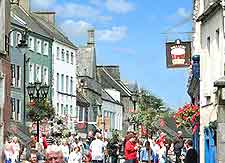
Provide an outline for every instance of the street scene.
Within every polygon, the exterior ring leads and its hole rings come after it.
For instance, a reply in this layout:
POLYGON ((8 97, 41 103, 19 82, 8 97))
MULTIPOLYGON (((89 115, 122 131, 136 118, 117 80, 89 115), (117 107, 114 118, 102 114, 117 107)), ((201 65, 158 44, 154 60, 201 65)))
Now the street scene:
POLYGON ((225 163, 225 57, 224 53, 225 45, 224 37, 225 21, 225 0, 191 0, 183 1, 173 0, 169 1, 135 0, 0 0, 0 163, 171 163, 225 163))

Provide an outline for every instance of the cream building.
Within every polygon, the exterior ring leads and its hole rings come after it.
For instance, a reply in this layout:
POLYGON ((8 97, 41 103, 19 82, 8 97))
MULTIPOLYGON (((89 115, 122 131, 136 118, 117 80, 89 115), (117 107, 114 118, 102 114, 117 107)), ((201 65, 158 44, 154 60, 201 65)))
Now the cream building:
POLYGON ((220 78, 225 75, 224 72, 224 19, 224 12, 223 3, 218 0, 194 0, 194 7, 193 36, 193 54, 200 54, 200 163, 208 163, 205 159, 205 135, 204 131, 205 127, 209 126, 209 123, 214 121, 217 119, 216 94, 216 89, 214 86, 214 82, 220 78))

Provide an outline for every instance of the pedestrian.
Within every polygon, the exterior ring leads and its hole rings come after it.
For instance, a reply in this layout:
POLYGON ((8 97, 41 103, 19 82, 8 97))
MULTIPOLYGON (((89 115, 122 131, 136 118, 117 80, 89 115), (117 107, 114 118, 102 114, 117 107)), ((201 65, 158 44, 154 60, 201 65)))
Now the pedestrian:
POLYGON ((12 140, 11 145, 13 153, 12 158, 12 163, 20 162, 19 161, 19 155, 20 149, 20 145, 18 141, 18 138, 17 137, 13 137, 12 140))
POLYGON ((174 145, 172 142, 169 147, 167 157, 168 155, 167 159, 168 157, 168 163, 175 163, 176 161, 176 157, 174 151, 174 145))
POLYGON ((44 163, 64 163, 64 160, 63 153, 60 148, 59 146, 55 145, 49 145, 46 150, 46 162, 44 163))
POLYGON ((143 163, 151 163, 152 159, 152 151, 150 147, 150 142, 148 141, 146 141, 144 147, 143 146, 140 150, 140 153, 139 158, 140 156, 140 161, 143 163))
MULTIPOLYGON (((38 163, 37 152, 36 150, 31 150, 30 153, 29 158, 28 158, 30 163, 38 163)), ((22 161, 22 163, 23 163, 23 162, 22 161)))
POLYGON ((72 152, 71 152, 69 156, 68 163, 82 163, 82 155, 80 149, 80 147, 78 146, 76 147, 75 148, 72 152))
POLYGON ((152 150, 152 159, 153 163, 158 163, 159 154, 158 153, 160 148, 158 144, 156 142, 155 138, 151 139, 150 140, 150 146, 152 150))
POLYGON ((64 139, 62 143, 62 145, 60 145, 60 147, 63 153, 64 157, 64 161, 67 162, 68 162, 69 156, 69 147, 67 141, 64 139))
POLYGON ((137 157, 137 151, 139 150, 139 146, 136 143, 136 137, 133 133, 129 133, 127 136, 127 141, 125 145, 125 157, 126 163, 134 163, 138 162, 137 157))
POLYGON ((185 143, 186 148, 187 152, 184 160, 184 163, 197 163, 197 153, 195 149, 194 150, 192 140, 187 140, 185 143))
POLYGON ((166 163, 166 147, 164 142, 162 140, 160 143, 160 148, 158 152, 159 158, 159 163, 166 163))
POLYGON ((183 139, 183 135, 182 131, 178 131, 177 134, 176 139, 174 143, 174 150, 176 157, 176 163, 181 163, 180 157, 181 155, 181 151, 184 145, 183 139))
POLYGON ((7 163, 11 163, 12 161, 13 152, 11 144, 7 141, 9 140, 6 140, 5 143, 4 151, 4 155, 5 161, 3 162, 7 163))
POLYGON ((105 144, 104 143, 101 139, 102 139, 102 135, 101 134, 97 132, 95 136, 96 137, 95 141, 94 139, 90 145, 90 149, 92 158, 92 162, 95 163, 103 163, 104 157, 105 144))

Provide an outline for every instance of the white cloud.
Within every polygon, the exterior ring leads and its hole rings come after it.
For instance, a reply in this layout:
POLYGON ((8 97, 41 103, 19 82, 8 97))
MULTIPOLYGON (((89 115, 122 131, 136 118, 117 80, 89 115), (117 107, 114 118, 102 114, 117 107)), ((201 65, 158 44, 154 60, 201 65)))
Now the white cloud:
POLYGON ((41 10, 45 9, 49 9, 50 8, 55 4, 56 0, 31 0, 31 5, 33 9, 36 9, 40 10, 43 9, 41 10))
POLYGON ((103 41, 109 41, 114 42, 119 41, 123 39, 127 36, 128 31, 127 27, 123 26, 119 26, 117 27, 112 27, 112 29, 98 30, 96 32, 96 39, 103 41))
POLYGON ((88 29, 92 28, 94 27, 90 24, 84 21, 78 21, 76 22, 71 19, 65 21, 60 25, 62 26, 60 26, 65 33, 69 36, 74 37, 82 36, 86 34, 88 29))
POLYGON ((106 6, 108 10, 119 14, 123 13, 127 13, 134 10, 135 9, 134 4, 129 2, 126 0, 106 0, 106 6))
POLYGON ((111 16, 107 16, 101 15, 101 14, 100 10, 97 9, 87 5, 83 5, 74 3, 67 3, 63 5, 59 5, 55 7, 56 13, 57 11, 58 16, 66 18, 75 18, 73 17, 80 18, 88 18, 93 20, 104 21, 108 21, 112 20, 112 18, 111 16))
POLYGON ((191 15, 191 11, 188 10, 184 8, 178 8, 176 14, 177 16, 185 18, 189 18, 191 15))

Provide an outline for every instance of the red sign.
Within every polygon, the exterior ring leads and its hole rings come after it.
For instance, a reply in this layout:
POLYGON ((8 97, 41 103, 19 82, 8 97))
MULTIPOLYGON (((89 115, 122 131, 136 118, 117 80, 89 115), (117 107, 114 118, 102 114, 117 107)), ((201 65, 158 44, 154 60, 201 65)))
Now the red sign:
POLYGON ((166 45, 167 64, 167 67, 170 68, 187 67, 189 67, 191 64, 191 42, 189 41, 183 42, 179 39, 174 42, 167 42, 166 45))

